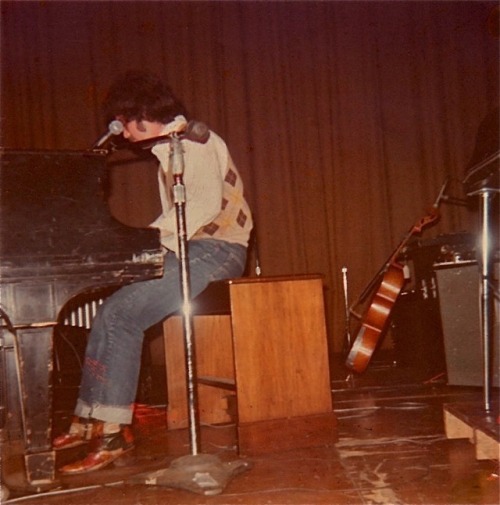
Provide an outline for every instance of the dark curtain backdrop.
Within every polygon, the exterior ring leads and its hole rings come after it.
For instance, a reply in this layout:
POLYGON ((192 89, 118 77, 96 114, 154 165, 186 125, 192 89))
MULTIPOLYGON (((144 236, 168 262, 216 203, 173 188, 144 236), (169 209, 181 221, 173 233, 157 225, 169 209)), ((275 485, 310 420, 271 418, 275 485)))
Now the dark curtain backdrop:
MULTIPOLYGON (((446 192, 462 199, 464 170, 474 146, 476 131, 483 116, 498 103, 498 72, 499 50, 490 14, 498 2, 466 1, 329 1, 282 2, 50 1, 2 1, 2 143, 3 147, 84 150, 107 128, 100 113, 100 103, 114 76, 128 68, 149 68, 163 75, 188 108, 191 117, 204 121, 226 140, 246 182, 247 194, 255 213, 260 261, 264 275, 324 273, 330 341, 335 350, 341 347, 345 323, 341 267, 347 267, 351 302, 359 295, 403 237, 433 203, 446 177, 451 179, 446 192)), ((136 226, 144 225, 157 209, 154 167, 143 162, 114 171, 112 208, 118 218, 136 226)), ((441 204, 441 221, 423 232, 423 238, 475 229, 477 217, 463 206, 441 204)))

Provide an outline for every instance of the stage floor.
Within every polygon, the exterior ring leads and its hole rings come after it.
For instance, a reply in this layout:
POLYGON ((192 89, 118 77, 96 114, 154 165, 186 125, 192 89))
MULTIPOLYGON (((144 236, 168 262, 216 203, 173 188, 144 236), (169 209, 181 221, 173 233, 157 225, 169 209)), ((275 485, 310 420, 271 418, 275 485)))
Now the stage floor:
MULTIPOLYGON (((107 468, 92 474, 61 478, 59 489, 29 497, 23 496, 19 502, 28 505, 83 505, 236 504, 385 504, 389 505, 406 504, 499 504, 498 459, 476 459, 474 444, 465 438, 447 439, 443 416, 443 406, 482 401, 482 388, 447 386, 444 376, 424 377, 412 370, 402 368, 389 359, 372 363, 364 374, 351 380, 340 366, 335 369, 332 385, 334 407, 338 422, 339 440, 334 445, 269 454, 250 458, 240 458, 235 451, 236 435, 234 426, 203 426, 201 433, 202 453, 217 455, 221 462, 248 461, 249 468, 231 478, 220 494, 211 496, 173 487, 131 483, 130 479, 139 474, 168 468, 177 458, 190 453, 189 434, 186 430, 167 431, 165 425, 165 407, 160 405, 139 405, 134 425, 137 441, 136 457, 125 466, 107 468)), ((70 417, 70 411, 59 410, 54 421, 54 431, 60 429, 70 417)), ((76 456, 81 448, 58 454, 59 465, 76 456)), ((11 491, 8 503, 16 503, 21 494, 11 491)))

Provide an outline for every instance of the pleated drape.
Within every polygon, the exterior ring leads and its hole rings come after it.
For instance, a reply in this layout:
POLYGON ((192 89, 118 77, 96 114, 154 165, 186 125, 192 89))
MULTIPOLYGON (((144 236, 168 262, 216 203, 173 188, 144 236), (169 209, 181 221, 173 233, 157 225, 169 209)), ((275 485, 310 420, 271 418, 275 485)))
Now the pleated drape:
MULTIPOLYGON (((498 41, 488 29, 488 18, 497 2, 409 1, 200 2, 140 1, 30 2, 2 1, 2 143, 3 147, 84 150, 106 129, 100 110, 101 99, 117 74, 129 68, 148 68, 163 75, 194 118, 204 121, 226 140, 243 177, 256 220, 260 260, 264 275, 320 273, 325 276, 327 317, 332 350, 342 346, 344 316, 341 268, 347 267, 350 297, 357 297, 401 239, 434 201, 444 181, 448 179, 447 193, 463 199, 462 178, 474 145, 477 128, 483 116, 498 103, 498 41)), ((144 225, 158 209, 154 164, 142 161, 113 172, 112 209, 119 218, 134 226, 144 225)), ((424 237, 474 230, 477 217, 463 206, 442 205, 440 223, 424 232, 424 237)))

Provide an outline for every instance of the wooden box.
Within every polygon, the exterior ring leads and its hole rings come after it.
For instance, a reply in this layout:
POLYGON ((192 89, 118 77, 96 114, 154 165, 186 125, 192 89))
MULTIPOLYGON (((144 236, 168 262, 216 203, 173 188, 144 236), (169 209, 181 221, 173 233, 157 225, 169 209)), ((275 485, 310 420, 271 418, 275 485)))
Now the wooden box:
MULTIPOLYGON (((194 315, 193 320, 200 420, 201 424, 237 423, 238 453, 248 455, 294 448, 333 444, 337 440, 336 421, 332 405, 322 280, 321 276, 299 276, 297 277, 247 278, 225 281, 229 294, 229 314, 194 315)), ((187 427, 187 403, 183 329, 181 316, 173 316, 164 322, 168 399, 167 421, 169 429, 183 428, 187 427)))

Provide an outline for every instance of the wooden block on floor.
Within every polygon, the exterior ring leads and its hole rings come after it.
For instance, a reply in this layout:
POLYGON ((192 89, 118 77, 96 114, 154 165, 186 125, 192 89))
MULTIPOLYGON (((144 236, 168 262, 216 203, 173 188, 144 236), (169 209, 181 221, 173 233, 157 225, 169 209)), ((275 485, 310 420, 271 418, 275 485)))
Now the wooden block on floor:
POLYGON ((473 402, 469 403, 445 404, 443 410, 446 436, 450 439, 455 439, 466 438, 475 445, 476 459, 480 460, 489 459, 499 459, 500 449, 500 430, 498 405, 493 406, 491 412, 485 412, 483 405, 478 402, 473 402))
POLYGON ((480 430, 475 430, 475 437, 476 459, 481 460, 490 459, 494 459, 499 460, 500 444, 499 446, 498 436, 496 439, 480 430))
POLYGON ((471 425, 465 422, 444 407, 443 411, 446 435, 448 439, 467 439, 472 442, 474 441, 474 431, 471 425))

